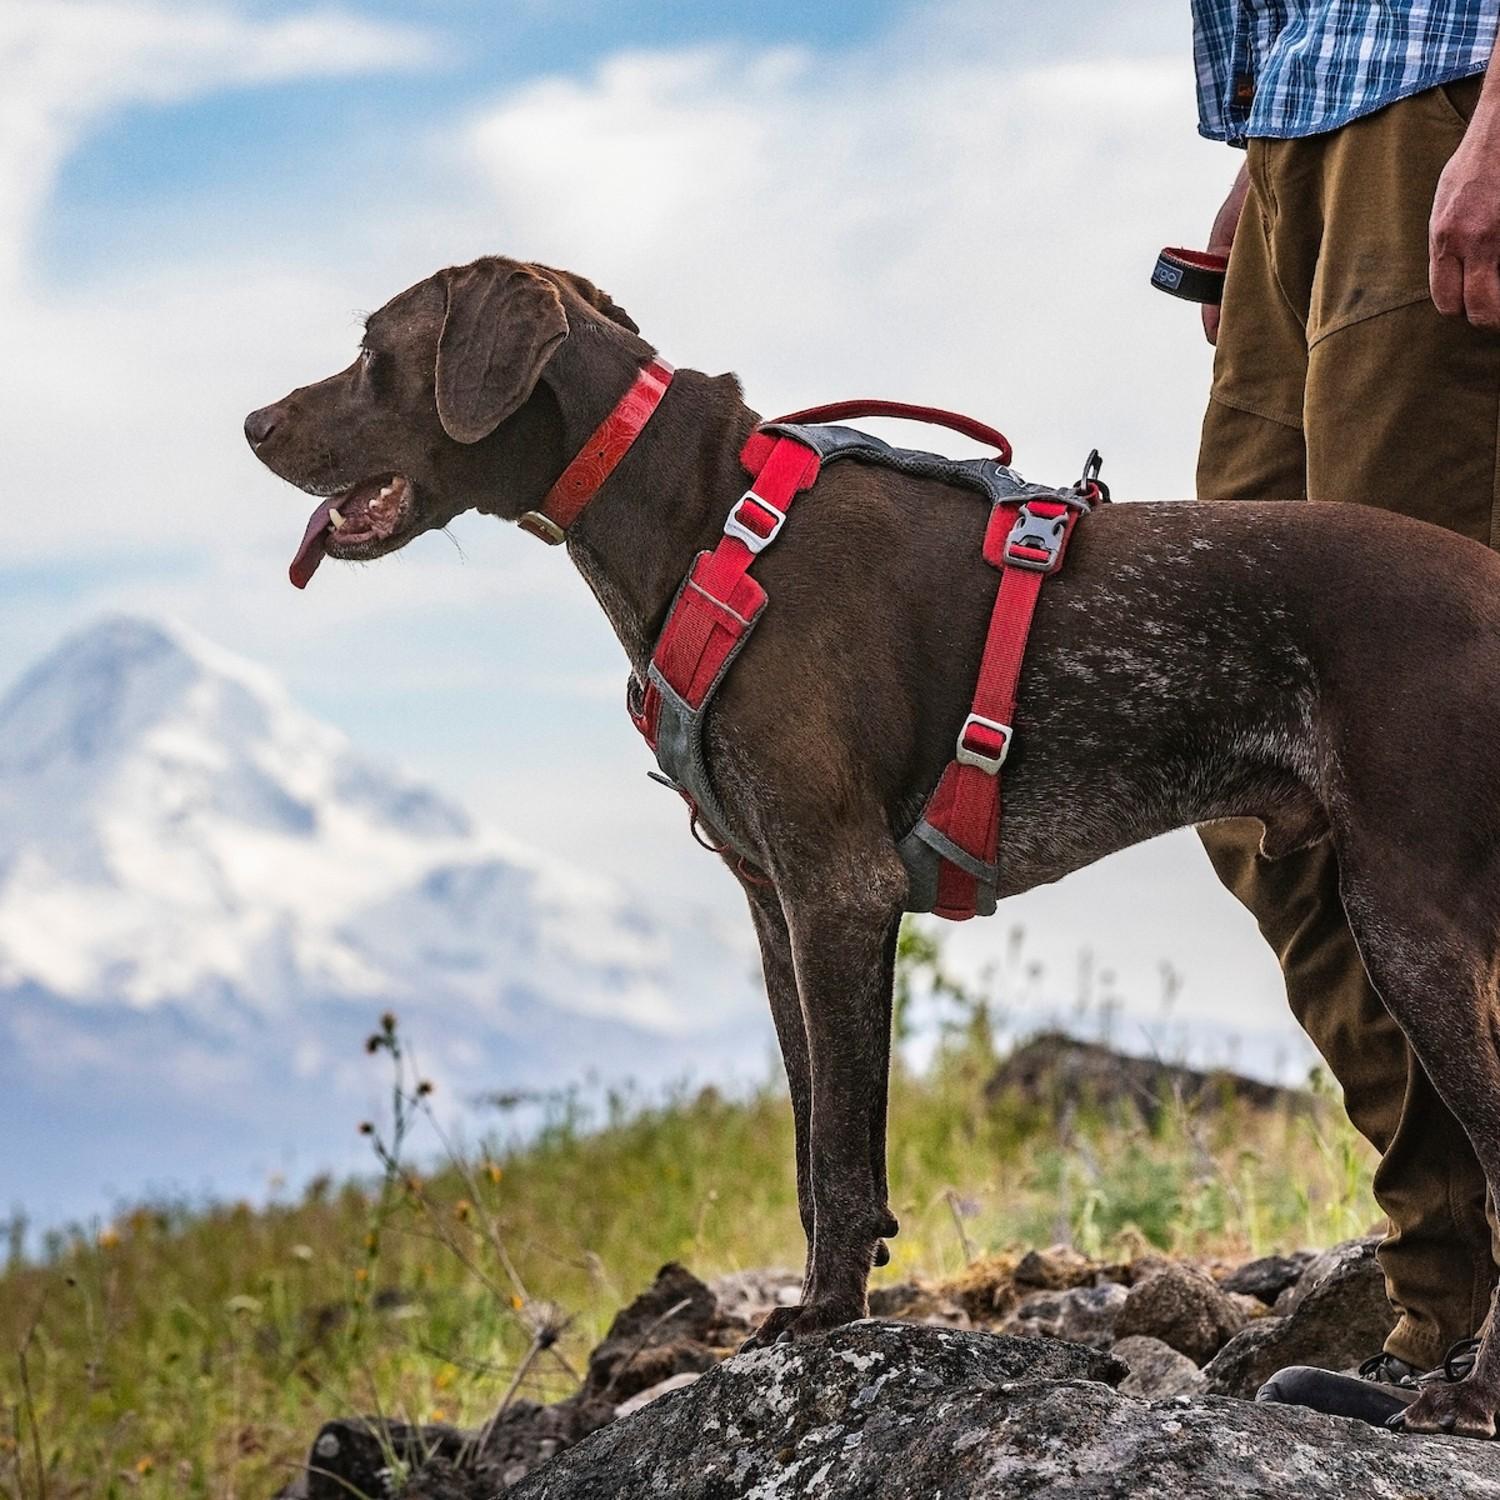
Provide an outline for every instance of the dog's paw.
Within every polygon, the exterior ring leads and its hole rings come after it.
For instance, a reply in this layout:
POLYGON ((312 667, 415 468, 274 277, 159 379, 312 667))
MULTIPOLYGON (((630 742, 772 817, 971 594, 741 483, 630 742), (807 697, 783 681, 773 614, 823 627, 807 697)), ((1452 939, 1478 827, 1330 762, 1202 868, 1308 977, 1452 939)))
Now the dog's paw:
POLYGON ((779 1341, 803 1310, 799 1304, 774 1308, 747 1339, 740 1346, 739 1353, 765 1348, 779 1341))
POLYGON ((1483 1440, 1495 1439, 1497 1429, 1497 1392, 1467 1378, 1459 1382, 1427 1385, 1416 1401, 1389 1420, 1388 1426, 1397 1431, 1427 1434, 1449 1434, 1483 1440))
POLYGON ((754 1332, 740 1347, 740 1352, 766 1348, 779 1343, 786 1343, 837 1328, 867 1315, 867 1307, 847 1305, 831 1300, 774 1308, 754 1332))

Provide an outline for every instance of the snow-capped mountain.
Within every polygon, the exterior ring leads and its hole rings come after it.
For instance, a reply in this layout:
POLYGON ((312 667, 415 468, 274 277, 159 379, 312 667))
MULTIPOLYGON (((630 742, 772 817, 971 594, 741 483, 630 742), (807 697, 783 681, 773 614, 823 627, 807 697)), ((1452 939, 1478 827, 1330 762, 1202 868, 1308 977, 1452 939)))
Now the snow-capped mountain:
POLYGON ((453 1090, 559 1086, 587 1070, 658 1078, 722 1047, 759 1049, 760 1008, 749 1003, 753 963, 741 932, 717 933, 699 917, 664 919, 605 879, 561 867, 480 826, 452 800, 365 757, 340 734, 299 709, 269 674, 171 626, 125 617, 106 619, 61 644, 0 702, 0 1119, 59 1170, 106 1176, 115 1182, 195 1178, 211 1164, 157 1158, 146 1137, 281 1152, 296 1143, 302 1161, 320 1164, 315 1133, 344 1124, 371 1088, 358 1042, 381 1009, 395 1008, 421 1045, 424 1066, 453 1090), (65 1145, 84 1116, 100 1118, 90 1143, 65 1145), (720 1016, 717 1036, 695 1017, 720 1016))

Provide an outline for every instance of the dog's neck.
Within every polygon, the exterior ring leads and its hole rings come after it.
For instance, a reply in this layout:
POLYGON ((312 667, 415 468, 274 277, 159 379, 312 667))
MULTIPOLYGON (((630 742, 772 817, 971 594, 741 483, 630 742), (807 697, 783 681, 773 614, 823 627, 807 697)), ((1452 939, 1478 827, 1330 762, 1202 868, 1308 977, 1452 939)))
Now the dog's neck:
MULTIPOLYGON (((714 546, 733 502, 749 482, 738 455, 758 418, 741 400, 738 382, 731 376, 710 377, 692 370, 679 370, 660 405, 622 461, 567 534, 567 550, 607 616, 637 675, 643 675, 669 607, 697 551, 714 546)), ((575 453, 632 382, 641 362, 637 359, 619 372, 618 388, 603 394, 595 380, 589 398, 575 401, 559 391, 568 453, 575 453)))

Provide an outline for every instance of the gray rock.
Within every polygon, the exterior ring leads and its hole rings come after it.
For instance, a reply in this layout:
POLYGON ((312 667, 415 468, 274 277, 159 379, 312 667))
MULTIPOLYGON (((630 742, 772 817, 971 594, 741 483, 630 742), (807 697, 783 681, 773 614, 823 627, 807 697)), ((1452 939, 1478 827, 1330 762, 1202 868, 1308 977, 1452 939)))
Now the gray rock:
POLYGON ((1225 1292, 1230 1302, 1240 1313, 1243 1321, 1248 1322, 1261 1319, 1271 1314, 1271 1309, 1261 1300, 1253 1296, 1235 1292, 1225 1292))
POLYGON ((1058 1292, 1042 1292, 1026 1297, 1000 1326, 999 1332, 1022 1337, 1048 1337, 1105 1349, 1114 1341, 1118 1317, 1129 1296, 1126 1287, 1107 1281, 1098 1286, 1078 1287, 1058 1292))
POLYGON ((1158 1338, 1200 1365, 1213 1357, 1247 1323, 1243 1312, 1209 1276, 1194 1267, 1169 1263, 1132 1287, 1116 1321, 1116 1336, 1144 1335, 1158 1338))
POLYGON ((1376 1256, 1380 1240, 1377 1235, 1340 1243, 1314 1256, 1294 1283, 1278 1296, 1273 1309, 1280 1315, 1289 1315, 1315 1291, 1330 1283, 1358 1282, 1366 1293, 1385 1296, 1384 1281, 1376 1256))
POLYGON ((1325 1368, 1343 1368, 1329 1363, 1319 1350, 1304 1357, 1294 1352, 1303 1340, 1287 1328, 1288 1319, 1272 1315, 1249 1326, 1231 1340, 1203 1369, 1206 1389, 1210 1394, 1232 1396, 1250 1400, 1275 1371, 1294 1364, 1313 1364, 1325 1368))
POLYGON ((1229 1342, 1206 1368, 1209 1392, 1249 1398, 1278 1369, 1297 1363, 1335 1370, 1351 1369, 1382 1346, 1395 1321, 1375 1254, 1376 1239, 1341 1244, 1313 1261, 1295 1286, 1277 1300, 1277 1315, 1253 1323, 1229 1342))
POLYGON ((916 1283, 907 1282, 871 1290, 868 1297, 870 1315, 875 1318, 961 1328, 972 1326, 970 1317, 962 1306, 942 1293, 916 1283))
POLYGON ((306 1469, 297 1483, 282 1492, 281 1500, 328 1500, 356 1493, 382 1500, 394 1493, 392 1458, 399 1464, 416 1463, 429 1456, 446 1461, 456 1458, 464 1447, 467 1435, 447 1426, 416 1427, 372 1418, 331 1420, 320 1429, 309 1452, 306 1469))
POLYGON ((716 1300, 721 1324, 734 1327, 746 1337, 774 1307, 796 1304, 801 1298, 802 1274, 788 1268, 770 1268, 728 1273, 712 1279, 708 1284, 716 1300))
POLYGON ((718 1302, 710 1288, 678 1263, 663 1265, 652 1285, 616 1314, 606 1335, 590 1356, 584 1387, 585 1397, 616 1404, 677 1374, 705 1370, 716 1360, 712 1347, 719 1322, 718 1302))
POLYGON ((1058 1291, 1089 1284, 1093 1281, 1099 1268, 1098 1264, 1068 1245, 1056 1244, 1041 1250, 1033 1249, 1027 1252, 1016 1265, 1013 1276, 1016 1286, 1052 1291, 1058 1291))
POLYGON ((1500 1451, 1491 1445, 1445 1438, 1412 1439, 1300 1409, 1201 1397, 1148 1402, 1120 1395, 1105 1384, 1120 1368, 1105 1356, 1062 1344, 908 1325, 861 1323, 825 1336, 738 1356, 630 1418, 603 1429, 532 1474, 510 1493, 517 1500, 915 1500, 1216 1500, 1221 1498, 1322 1500, 1500 1500, 1500 1451))
POLYGON ((1206 1381, 1203 1371, 1189 1358, 1158 1339, 1147 1336, 1135 1335, 1118 1340, 1109 1352, 1128 1366, 1130 1374, 1118 1385, 1122 1394, 1151 1398, 1196 1394, 1204 1389, 1206 1381))
POLYGON ((1149 1058, 1133 1057, 1099 1044, 1081 1041, 1060 1032, 1041 1033, 1011 1052, 985 1086, 987 1099, 1016 1098, 1057 1118, 1078 1108, 1110 1109, 1128 1108, 1153 1127, 1164 1113, 1187 1107, 1198 1113, 1216 1114, 1236 1104, 1258 1111, 1284 1107, 1301 1113, 1314 1107, 1306 1092, 1284 1089, 1228 1072, 1205 1073, 1149 1058))
POLYGON ((1284 1291, 1296 1284, 1315 1256, 1310 1251, 1298 1251, 1288 1255, 1274 1255, 1261 1258, 1239 1267, 1219 1283, 1226 1292, 1253 1296, 1270 1307, 1284 1291))
POLYGON ((616 1420, 632 1415, 657 1399, 673 1390, 681 1389, 696 1382, 701 1377, 698 1373, 683 1371, 639 1392, 617 1406, 614 1413, 616 1420))

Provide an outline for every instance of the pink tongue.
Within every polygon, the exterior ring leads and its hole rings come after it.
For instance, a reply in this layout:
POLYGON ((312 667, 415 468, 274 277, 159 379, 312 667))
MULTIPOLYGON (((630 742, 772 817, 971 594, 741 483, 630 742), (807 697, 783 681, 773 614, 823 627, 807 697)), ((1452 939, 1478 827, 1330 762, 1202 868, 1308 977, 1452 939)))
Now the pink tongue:
POLYGON ((329 527, 330 513, 337 497, 333 497, 324 501, 314 512, 309 521, 303 538, 289 569, 290 580, 297 589, 305 589, 325 556, 326 535, 329 527))

